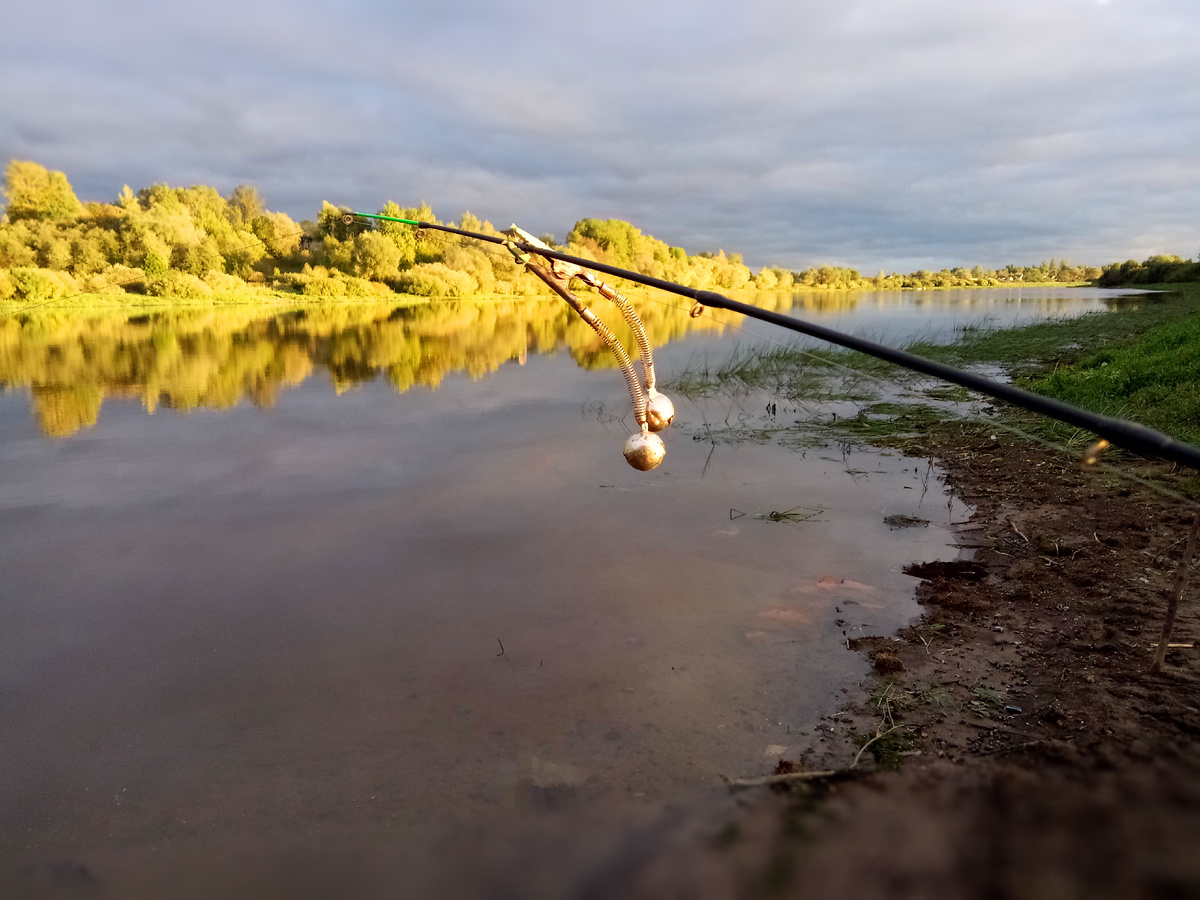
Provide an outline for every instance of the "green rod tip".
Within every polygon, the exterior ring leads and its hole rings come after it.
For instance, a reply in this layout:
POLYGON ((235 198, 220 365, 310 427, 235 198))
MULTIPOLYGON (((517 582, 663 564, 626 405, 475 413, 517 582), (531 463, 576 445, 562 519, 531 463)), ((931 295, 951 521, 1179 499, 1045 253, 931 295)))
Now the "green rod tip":
POLYGON ((350 214, 356 216, 381 220, 388 221, 417 226, 424 224, 420 221, 374 214, 370 214, 358 212, 354 212, 350 214))

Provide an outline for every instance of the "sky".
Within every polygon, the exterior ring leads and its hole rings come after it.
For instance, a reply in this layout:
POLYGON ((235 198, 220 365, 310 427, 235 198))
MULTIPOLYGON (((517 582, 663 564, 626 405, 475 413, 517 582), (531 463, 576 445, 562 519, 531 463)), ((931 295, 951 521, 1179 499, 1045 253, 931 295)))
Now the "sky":
POLYGON ((563 236, 580 217, 621 218, 674 246, 742 253, 750 266, 848 265, 865 273, 1033 263, 1052 258, 1092 265, 1168 252, 1194 259, 1200 251, 1200 4, 1192 0, 745 0, 741 3, 612 0, 585 4, 523 0, 347 0, 338 4, 296 0, 215 0, 186 4, 124 0, 41 0, 0 11, 0 163, 25 158, 66 173, 81 199, 113 201, 123 187, 254 184, 271 208, 312 220, 324 201, 364 211, 428 202, 443 222, 469 211, 498 225, 563 236))

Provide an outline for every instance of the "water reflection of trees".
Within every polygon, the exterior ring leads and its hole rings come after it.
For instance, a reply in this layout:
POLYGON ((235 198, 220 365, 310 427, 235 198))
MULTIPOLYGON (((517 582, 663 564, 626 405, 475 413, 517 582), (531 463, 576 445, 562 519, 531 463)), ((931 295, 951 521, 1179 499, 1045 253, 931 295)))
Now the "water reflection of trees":
MULTIPOLYGON (((109 311, 32 313, 0 320, 0 385, 7 389, 30 388, 36 420, 47 436, 66 436, 95 423, 106 397, 138 398, 150 413, 160 407, 178 410, 231 407, 246 399, 260 407, 271 407, 282 389, 301 383, 316 370, 325 370, 338 393, 382 376, 400 393, 416 386, 436 388, 447 374, 462 372, 478 380, 507 362, 565 347, 583 368, 610 368, 616 364, 595 333, 558 299, 530 298, 508 300, 460 300, 397 306, 393 304, 308 306, 285 311, 248 307, 167 310, 132 316, 109 311)), ((697 331, 719 331, 738 317, 718 311, 693 320, 684 301, 670 298, 667 302, 635 301, 655 347, 697 331)), ((633 339, 623 319, 595 294, 593 305, 627 347, 633 339)), ((793 295, 782 293, 756 296, 758 304, 779 310, 792 307, 793 295)), ((843 292, 829 298, 844 306, 851 298, 843 292)), ((817 299, 806 294, 806 305, 817 299)))

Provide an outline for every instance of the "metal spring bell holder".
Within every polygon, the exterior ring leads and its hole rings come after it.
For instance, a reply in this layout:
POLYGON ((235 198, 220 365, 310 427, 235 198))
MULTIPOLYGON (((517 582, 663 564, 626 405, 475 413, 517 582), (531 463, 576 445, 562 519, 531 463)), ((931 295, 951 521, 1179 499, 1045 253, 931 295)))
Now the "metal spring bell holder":
MULTIPOLYGON (((617 360, 625 379, 640 430, 625 441, 623 453, 630 466, 643 471, 652 469, 662 462, 666 451, 664 443, 657 433, 670 425, 674 417, 674 408, 670 399, 656 389, 652 350, 644 325, 626 298, 590 271, 575 264, 549 258, 549 268, 531 261, 531 254, 506 241, 506 246, 518 262, 538 277, 571 306, 588 325, 592 327, 617 360), (631 328, 638 345, 644 383, 640 380, 627 352, 612 332, 569 288, 569 283, 575 277, 592 287, 616 305, 631 328)), ((513 224, 507 232, 526 246, 549 250, 549 246, 513 224)))

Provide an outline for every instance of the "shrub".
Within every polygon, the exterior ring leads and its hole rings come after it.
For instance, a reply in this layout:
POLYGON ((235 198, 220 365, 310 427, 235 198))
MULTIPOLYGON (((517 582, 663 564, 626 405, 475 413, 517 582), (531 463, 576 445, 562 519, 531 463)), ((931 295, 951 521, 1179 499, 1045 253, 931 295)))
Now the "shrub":
POLYGON ((216 240, 210 235, 206 235, 203 239, 193 245, 175 248, 180 259, 172 261, 176 267, 186 272, 203 278, 209 270, 223 271, 225 262, 221 254, 216 240))
POLYGON ((368 280, 351 276, 342 276, 337 280, 344 281, 346 288, 346 296, 353 298, 373 298, 379 295, 381 287, 386 294, 387 289, 368 280))
POLYGON ((143 269, 117 264, 108 267, 103 271, 89 277, 85 283, 89 291, 106 293, 111 292, 122 293, 126 291, 137 293, 144 293, 146 289, 146 277, 143 269))
POLYGON ((228 293, 234 293, 245 289, 245 284, 235 276, 213 269, 206 272, 202 277, 202 281, 215 292, 228 293))
POLYGON ((400 274, 395 283, 398 290, 415 296, 436 297, 454 297, 467 296, 477 291, 476 281, 468 274, 451 269, 443 263, 421 263, 400 274))
POLYGON ((211 287, 195 275, 177 271, 171 271, 160 277, 150 280, 147 286, 147 293, 153 296, 168 298, 190 298, 210 296, 213 292, 211 287))
POLYGON ((312 277, 303 287, 304 296, 326 299, 336 299, 345 297, 347 292, 345 280, 326 277, 312 277))
POLYGON ((10 276, 16 287, 15 298, 21 300, 57 299, 66 293, 63 281, 50 271, 26 267, 18 267, 10 270, 10 276))
POLYGON ((352 253, 352 262, 354 274, 362 278, 378 280, 382 281, 396 276, 401 258, 401 252, 398 246, 386 236, 376 231, 365 231, 355 236, 352 253))
POLYGON ((153 279, 165 275, 168 270, 168 262, 164 255, 156 249, 151 249, 146 252, 143 263, 142 268, 147 276, 153 279))

